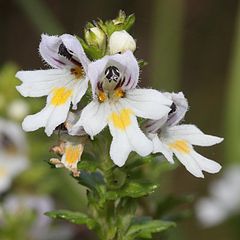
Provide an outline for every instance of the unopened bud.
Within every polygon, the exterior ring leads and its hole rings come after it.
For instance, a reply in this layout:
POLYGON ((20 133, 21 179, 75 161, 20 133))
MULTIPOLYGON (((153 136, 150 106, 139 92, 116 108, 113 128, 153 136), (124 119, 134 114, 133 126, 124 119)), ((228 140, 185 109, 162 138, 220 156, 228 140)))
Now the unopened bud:
POLYGON ((85 31, 85 38, 87 42, 90 46, 96 46, 100 48, 104 47, 106 41, 106 37, 105 33, 99 28, 97 27, 93 27, 88 29, 85 31))
POLYGON ((110 36, 109 43, 109 50, 110 54, 122 53, 128 50, 131 50, 133 53, 136 49, 136 42, 130 34, 124 30, 120 31, 116 31, 110 36))

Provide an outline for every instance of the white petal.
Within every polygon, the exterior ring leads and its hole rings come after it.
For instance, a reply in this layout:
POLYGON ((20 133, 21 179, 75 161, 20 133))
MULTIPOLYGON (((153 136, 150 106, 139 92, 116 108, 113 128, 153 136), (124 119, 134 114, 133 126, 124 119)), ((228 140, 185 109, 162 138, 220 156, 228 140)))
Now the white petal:
POLYGON ((205 134, 194 125, 186 124, 181 124, 183 125, 178 125, 171 127, 170 126, 167 130, 167 134, 173 138, 179 139, 183 139, 187 141, 193 145, 202 146, 211 146, 215 144, 219 143, 223 141, 223 138, 220 138, 215 136, 207 135, 205 134))
POLYGON ((16 87, 19 92, 25 97, 39 97, 47 95, 51 92, 54 87, 57 87, 61 85, 65 85, 68 82, 73 80, 74 76, 70 74, 69 70, 63 69, 48 69, 50 70, 45 70, 25 71, 21 71, 17 72, 16 77, 20 79, 23 82, 22 85, 16 87))
POLYGON ((188 109, 188 104, 187 100, 183 94, 184 93, 180 92, 178 93, 165 93, 163 94, 171 100, 172 100, 175 105, 176 109, 174 112, 170 113, 168 117, 167 124, 168 126, 173 125, 175 125, 181 121, 184 117, 188 109))
POLYGON ((72 99, 73 109, 75 110, 77 109, 77 105, 85 94, 88 88, 88 79, 84 78, 86 79, 77 80, 77 81, 74 86, 74 90, 72 99))
POLYGON ((92 86, 93 92, 93 96, 99 80, 103 78, 105 71, 105 69, 109 66, 116 66, 123 75, 122 78, 126 78, 122 87, 124 91, 127 90, 135 88, 138 82, 139 78, 139 68, 138 63, 136 59, 131 51, 126 51, 125 53, 121 54, 117 54, 110 56, 106 56, 101 59, 89 64, 88 73, 89 78, 92 86))
POLYGON ((129 90, 126 94, 126 98, 120 100, 122 100, 123 101, 132 108, 137 116, 145 118, 154 119, 159 119, 168 114, 168 113, 171 109, 170 108, 172 101, 170 100, 158 91, 157 90, 149 89, 132 89, 134 90, 129 90))
POLYGON ((60 37, 63 42, 63 43, 66 47, 77 60, 81 63, 83 67, 85 72, 87 72, 88 66, 90 62, 85 53, 79 41, 76 37, 69 34, 64 34, 60 37))
MULTIPOLYGON (((0 118, 0 135, 3 134, 7 136, 13 143, 16 147, 18 152, 23 153, 25 153, 27 148, 26 139, 24 132, 23 132, 21 127, 17 124, 13 122, 0 118)), ((1 148, 1 143, 0 146, 1 148)))
MULTIPOLYGON (((10 189, 11 181, 12 180, 8 175, 7 177, 8 173, 6 171, 6 175, 4 175, 0 176, 0 194, 7 190, 9 187, 10 189)), ((0 167, 0 171, 5 171, 4 169, 0 167)))
POLYGON ((28 163, 29 163, 26 157, 26 156, 19 154, 14 155, 10 154, 5 154, 4 152, 0 152, 0 193, 8 189, 10 186, 13 178, 18 175, 28 167, 28 163))
POLYGON ((70 132, 70 134, 74 134, 74 131, 78 131, 76 130, 80 128, 79 127, 83 126, 86 133, 90 135, 91 137, 92 138, 103 130, 107 124, 107 117, 109 112, 109 108, 108 103, 100 103, 96 100, 94 100, 86 106, 82 111, 79 121, 75 124, 70 132))
POLYGON ((111 105, 111 112, 108 119, 109 123, 110 131, 113 137, 113 139, 110 150, 110 155, 115 164, 120 167, 124 165, 130 152, 131 151, 135 151, 141 156, 146 156, 151 153, 153 149, 153 145, 151 141, 146 137, 139 127, 136 117, 131 110, 123 106, 117 105, 111 105), (129 111, 129 116, 123 116, 123 111, 129 111), (113 113, 115 116, 115 120, 113 120, 113 113))
POLYGON ((39 51, 44 60, 52 67, 55 68, 63 69, 61 68, 68 68, 72 66, 75 66, 65 57, 60 55, 59 52, 59 48, 62 43, 62 41, 60 37, 56 36, 50 36, 43 34, 42 33, 42 38, 39 47, 39 51))
POLYGON ((154 134, 154 136, 152 140, 153 144, 153 153, 162 153, 168 161, 172 164, 174 163, 173 156, 173 152, 166 147, 164 143, 162 143, 162 142, 159 138, 157 134, 154 134))
POLYGON ((197 202, 196 209, 196 215, 198 219, 204 227, 212 227, 219 224, 225 220, 228 216, 230 214, 227 209, 225 209, 224 205, 222 206, 223 205, 216 200, 216 199, 209 198, 204 198, 197 202))
POLYGON ((151 119, 146 121, 143 125, 143 127, 148 134, 154 134, 159 132, 159 128, 160 129, 164 126, 167 121, 168 117, 167 113, 166 115, 161 118, 158 120, 151 120, 151 119))
POLYGON ((221 165, 218 163, 212 160, 208 159, 194 151, 191 154, 194 159, 195 159, 202 170, 207 172, 210 173, 216 173, 220 171, 221 169, 221 165))
POLYGON ((23 129, 26 131, 34 131, 42 127, 45 127, 45 131, 48 136, 50 136, 57 126, 64 122, 66 120, 70 106, 71 101, 71 97, 69 97, 65 103, 61 105, 57 106, 54 105, 50 103, 51 101, 52 95, 49 95, 47 101, 45 108, 40 111, 40 112, 33 115, 30 115, 25 118, 22 124, 23 129))
POLYGON ((89 78, 91 83, 93 96, 95 96, 95 92, 97 87, 97 84, 99 80, 103 75, 103 73, 106 67, 107 63, 109 59, 109 56, 106 56, 101 59, 96 61, 89 64, 88 69, 87 75, 89 78))
POLYGON ((182 153, 178 151, 173 151, 176 156, 179 160, 185 167, 190 173, 197 177, 204 178, 204 174, 203 176, 202 170, 199 164, 198 163, 190 153, 186 154, 187 153, 182 153))

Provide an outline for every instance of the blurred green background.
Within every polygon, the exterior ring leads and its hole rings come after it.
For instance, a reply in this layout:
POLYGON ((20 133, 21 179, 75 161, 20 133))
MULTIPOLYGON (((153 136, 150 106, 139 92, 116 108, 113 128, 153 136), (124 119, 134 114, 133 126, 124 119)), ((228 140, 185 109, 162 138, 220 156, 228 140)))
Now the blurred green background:
MULTIPOLYGON (((214 147, 200 150, 205 155, 220 162, 224 167, 240 159, 240 71, 240 10, 238 0, 153 0, 149 1, 143 0, 92 0, 88 1, 72 0, 68 1, 58 0, 0 0, 0 27, 1 31, 0 46, 0 67, 9 62, 17 64, 21 70, 44 68, 38 53, 38 47, 41 33, 56 34, 67 33, 81 35, 86 22, 97 18, 106 19, 115 18, 120 8, 128 14, 135 13, 137 21, 131 33, 137 40, 137 47, 136 56, 140 59, 144 59, 149 63, 143 70, 141 77, 141 84, 148 87, 152 86, 165 91, 183 91, 190 104, 190 110, 186 117, 186 122, 193 123, 207 133, 224 137, 224 143, 214 147)), ((171 239, 184 240, 216 239, 221 240, 234 239, 233 225, 228 222, 210 229, 202 229, 193 216, 187 220, 179 223, 178 228, 171 239)), ((195 178, 187 172, 181 165, 175 171, 171 171, 164 184, 166 193, 182 194, 193 193, 198 197, 206 195, 208 185, 217 175, 212 176, 207 174, 204 180, 195 178)), ((45 148, 41 147, 43 161, 47 158, 47 151, 43 153, 45 148)), ((39 159, 43 168, 48 166, 39 159)), ((28 135, 30 139, 34 133, 28 135)), ((43 134, 42 139, 47 139, 43 134)), ((39 105, 39 101, 34 101, 39 105)))

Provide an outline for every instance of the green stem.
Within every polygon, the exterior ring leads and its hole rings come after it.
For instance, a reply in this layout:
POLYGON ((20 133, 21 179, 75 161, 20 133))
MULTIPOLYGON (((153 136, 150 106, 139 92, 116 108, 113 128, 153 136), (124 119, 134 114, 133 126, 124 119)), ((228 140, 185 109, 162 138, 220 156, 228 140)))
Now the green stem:
POLYGON ((226 118, 225 123, 225 144, 226 160, 230 163, 235 163, 239 162, 240 150, 239 140, 240 130, 240 107, 239 109, 240 96, 239 92, 240 86, 240 67, 239 69, 240 63, 240 6, 239 4, 238 15, 235 28, 236 30, 234 42, 233 52, 232 56, 229 83, 227 95, 226 113, 225 114, 226 118))
POLYGON ((184 0, 171 0, 173 1, 165 0, 155 0, 152 23, 153 23, 152 27, 151 56, 150 62, 151 68, 150 70, 151 74, 151 80, 154 87, 164 89, 168 91, 172 91, 176 90, 179 86, 179 81, 181 70, 182 42, 184 4, 184 0))

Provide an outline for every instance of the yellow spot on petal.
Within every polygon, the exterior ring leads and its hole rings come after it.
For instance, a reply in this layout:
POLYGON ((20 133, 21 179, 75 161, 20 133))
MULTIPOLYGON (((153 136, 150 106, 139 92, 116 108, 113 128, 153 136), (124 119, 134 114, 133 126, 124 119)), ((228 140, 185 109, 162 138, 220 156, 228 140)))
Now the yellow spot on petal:
POLYGON ((188 143, 184 140, 178 140, 170 144, 169 145, 170 148, 179 152, 186 154, 188 154, 190 151, 191 150, 188 143))
POLYGON ((98 98, 99 102, 104 102, 107 98, 106 94, 102 91, 99 91, 98 98))
POLYGON ((122 109, 119 113, 115 112, 111 113, 109 117, 110 121, 112 121, 114 126, 115 127, 121 130, 125 130, 127 127, 131 125, 131 116, 133 113, 134 112, 130 109, 125 108, 127 109, 122 109))
POLYGON ((55 88, 53 91, 53 96, 51 100, 51 104, 57 106, 59 106, 65 104, 69 98, 72 94, 72 90, 68 89, 64 87, 59 87, 61 88, 55 88))
POLYGON ((74 67, 76 68, 71 68, 71 74, 75 75, 76 78, 79 79, 83 78, 84 74, 85 74, 84 71, 82 67, 74 67))
POLYGON ((82 145, 80 144, 78 145, 70 145, 66 147, 65 152, 66 159, 66 163, 70 165, 76 164, 80 159, 83 149, 82 145))

